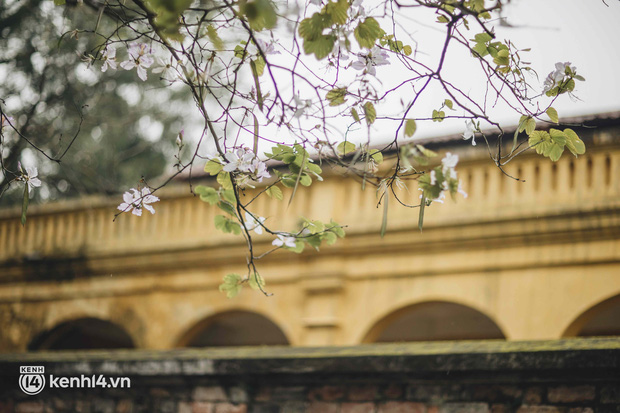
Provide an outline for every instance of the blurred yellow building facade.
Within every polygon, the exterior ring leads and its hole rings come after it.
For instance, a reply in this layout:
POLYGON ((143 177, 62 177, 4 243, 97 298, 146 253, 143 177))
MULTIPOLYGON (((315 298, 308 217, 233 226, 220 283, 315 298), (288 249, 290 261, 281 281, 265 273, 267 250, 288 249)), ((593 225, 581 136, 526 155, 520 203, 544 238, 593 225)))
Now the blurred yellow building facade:
MULTIPOLYGON (((286 231, 297 227, 299 216, 336 221, 346 226, 347 236, 332 246, 297 254, 280 250, 258 263, 271 297, 247 288, 231 300, 217 290, 225 273, 247 273, 243 238, 221 233, 212 226, 217 210, 188 193, 187 185, 166 189, 155 214, 136 217, 127 213, 112 222, 119 199, 86 199, 32 208, 26 227, 22 229, 17 210, 0 212, 0 351, 94 347, 129 347, 156 349, 206 345, 289 344, 297 346, 348 345, 379 341, 498 338, 517 340, 620 334, 620 113, 601 115, 589 121, 598 128, 581 131, 589 150, 577 160, 566 152, 557 164, 530 152, 507 164, 506 172, 526 181, 521 183, 506 177, 490 160, 485 146, 447 139, 431 148, 460 154, 458 173, 470 197, 433 205, 426 210, 424 232, 417 229, 417 210, 390 204, 387 236, 379 237, 382 214, 373 187, 362 191, 360 182, 336 174, 297 193, 291 206, 261 196, 253 211, 268 218, 269 227, 286 231)), ((416 204, 419 194, 414 184, 399 194, 405 202, 416 204)), ((271 236, 259 236, 255 244, 259 252, 271 249, 271 236)))

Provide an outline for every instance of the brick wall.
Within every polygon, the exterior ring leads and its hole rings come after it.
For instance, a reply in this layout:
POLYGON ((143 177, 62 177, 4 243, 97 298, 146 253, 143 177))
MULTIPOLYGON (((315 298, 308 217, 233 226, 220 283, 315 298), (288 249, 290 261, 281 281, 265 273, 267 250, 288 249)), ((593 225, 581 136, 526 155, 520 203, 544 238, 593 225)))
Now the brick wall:
POLYGON ((588 339, 539 342, 470 342, 373 345, 347 348, 273 348, 199 349, 158 352, 130 351, 67 353, 31 353, 0 356, 0 412, 74 412, 225 413, 477 413, 571 413, 620 412, 620 338, 614 339, 588 339), (47 375, 126 377, 131 378, 131 388, 45 389, 38 395, 26 396, 18 387, 19 368, 23 365, 43 365, 47 375))

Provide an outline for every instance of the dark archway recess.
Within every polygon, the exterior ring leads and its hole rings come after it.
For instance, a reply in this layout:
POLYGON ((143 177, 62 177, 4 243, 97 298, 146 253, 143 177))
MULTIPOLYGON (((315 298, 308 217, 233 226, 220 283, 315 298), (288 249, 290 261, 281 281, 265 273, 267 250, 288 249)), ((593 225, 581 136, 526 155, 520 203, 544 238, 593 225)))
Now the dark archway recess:
POLYGON ((505 339, 505 335, 493 320, 479 311, 467 306, 450 302, 438 301, 431 301, 417 304, 400 309, 388 315, 371 328, 363 341, 367 343, 376 342, 407 342, 424 341, 505 339))
POLYGON ((64 322, 51 329, 40 334, 34 338, 28 346, 28 350, 69 350, 92 349, 112 349, 135 348, 134 342, 127 332, 121 327, 111 322, 95 318, 81 318, 75 320, 64 322))
POLYGON ((190 330, 181 341, 180 347, 205 347, 238 346, 283 345, 289 345, 289 341, 283 332, 274 322, 259 314, 246 311, 231 311, 218 314, 201 321, 190 330))
POLYGON ((580 316, 577 320, 576 336, 581 337, 610 336, 620 336, 620 294, 598 304, 593 307, 580 316))

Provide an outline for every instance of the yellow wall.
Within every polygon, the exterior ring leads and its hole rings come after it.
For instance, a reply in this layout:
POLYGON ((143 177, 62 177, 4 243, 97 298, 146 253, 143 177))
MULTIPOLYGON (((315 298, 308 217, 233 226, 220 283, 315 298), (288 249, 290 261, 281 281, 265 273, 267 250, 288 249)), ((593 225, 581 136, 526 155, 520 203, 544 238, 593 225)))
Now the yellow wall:
MULTIPOLYGON (((33 208, 24 230, 14 209, 0 214, 0 351, 24 350, 35 334, 52 328, 62 322, 82 317, 97 317, 121 325, 141 348, 164 349, 177 346, 191 327, 205 318, 228 310, 243 309, 265 315, 279 326, 293 345, 348 345, 362 343, 371 328, 392 312, 415 303, 438 300, 467 305, 489 316, 510 340, 560 338, 578 316, 603 300, 620 294, 620 149, 606 130, 596 133, 586 155, 577 160, 566 153, 556 165, 534 154, 522 157, 507 166, 507 172, 527 181, 518 183, 502 175, 481 149, 461 148, 458 171, 469 198, 428 207, 423 234, 417 230, 417 211, 390 204, 388 234, 382 240, 378 235, 382 212, 371 187, 362 192, 359 183, 335 175, 298 193, 291 207, 260 197, 254 209, 273 229, 293 229, 300 215, 347 224, 347 237, 333 246, 298 254, 279 252, 258 263, 271 298, 248 289, 231 301, 216 289, 227 272, 245 273, 245 249, 241 239, 214 230, 212 220, 217 211, 190 195, 185 186, 164 191, 155 216, 124 215, 112 223, 118 199, 91 199, 33 208)), ((418 193, 415 183, 402 197, 408 203, 417 203, 418 193)), ((257 238, 258 252, 270 249, 270 236, 257 238)))

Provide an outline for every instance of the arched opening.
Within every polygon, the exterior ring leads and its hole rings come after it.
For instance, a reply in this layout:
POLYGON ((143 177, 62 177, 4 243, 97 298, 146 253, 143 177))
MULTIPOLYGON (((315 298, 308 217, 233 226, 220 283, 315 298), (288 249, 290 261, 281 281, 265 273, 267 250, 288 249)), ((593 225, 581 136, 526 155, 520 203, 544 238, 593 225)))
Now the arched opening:
POLYGON ((95 318, 81 318, 75 320, 64 322, 51 329, 40 334, 33 339, 28 346, 28 350, 67 350, 90 349, 110 349, 131 348, 135 347, 132 339, 126 331, 121 327, 111 322, 95 318))
POLYGON ((432 301, 412 305, 393 312, 382 319, 370 329, 363 341, 367 343, 376 342, 402 342, 448 340, 470 340, 493 339, 505 339, 505 336, 495 322, 479 311, 467 306, 450 302, 438 301, 432 301))
POLYGON ((289 342, 282 330, 273 322, 260 314, 247 311, 236 310, 215 315, 200 322, 190 329, 179 342, 179 347, 202 347, 225 346, 248 346, 271 345, 289 345, 289 342))
POLYGON ((563 335, 565 337, 582 337, 605 336, 620 336, 620 295, 616 295, 595 305, 583 313, 568 327, 563 335))

